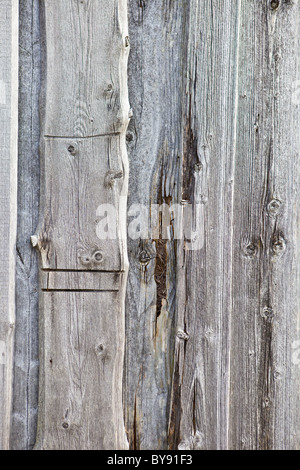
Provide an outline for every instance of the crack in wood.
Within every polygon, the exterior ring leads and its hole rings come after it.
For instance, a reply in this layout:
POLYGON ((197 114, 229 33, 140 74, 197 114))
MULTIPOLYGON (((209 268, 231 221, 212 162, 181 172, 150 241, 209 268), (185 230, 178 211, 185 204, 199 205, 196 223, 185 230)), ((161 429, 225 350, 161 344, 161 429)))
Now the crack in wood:
POLYGON ((109 133, 106 133, 93 135, 83 136, 66 136, 48 135, 44 135, 44 138, 55 139, 71 139, 75 140, 88 139, 111 136, 120 136, 121 134, 121 132, 113 132, 109 133))
POLYGON ((123 270, 91 270, 87 269, 83 270, 73 269, 75 270, 69 269, 56 269, 42 268, 41 271, 47 273, 78 273, 110 273, 121 274, 126 272, 123 270))
POLYGON ((41 289, 42 292, 82 292, 108 292, 112 293, 114 292, 118 292, 117 290, 109 289, 110 290, 104 289, 53 289, 49 288, 47 289, 41 289))

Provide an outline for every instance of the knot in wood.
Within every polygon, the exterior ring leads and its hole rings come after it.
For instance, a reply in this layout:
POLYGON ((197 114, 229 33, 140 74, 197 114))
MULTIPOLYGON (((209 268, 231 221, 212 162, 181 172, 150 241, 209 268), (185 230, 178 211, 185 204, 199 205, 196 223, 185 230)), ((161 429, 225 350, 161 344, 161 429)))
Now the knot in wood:
POLYGON ((263 315, 262 313, 263 318, 268 319, 266 320, 271 321, 274 317, 274 312, 272 308, 270 307, 265 307, 263 311, 263 315))
POLYGON ((92 258, 90 254, 86 253, 82 253, 79 257, 81 263, 86 266, 90 264, 91 264, 92 260, 92 258))
POLYGON ((69 145, 68 150, 69 153, 73 156, 77 155, 76 154, 76 150, 74 146, 75 145, 69 145))
POLYGON ((271 398, 267 397, 264 399, 263 406, 264 408, 268 408, 270 405, 270 399, 271 398))
POLYGON ((142 250, 139 255, 139 259, 140 263, 144 265, 148 265, 151 260, 151 256, 148 254, 146 250, 142 250))
POLYGON ((95 263, 102 263, 103 261, 103 255, 101 251, 96 251, 93 255, 93 259, 95 263))
POLYGON ((244 250, 244 255, 251 258, 255 256, 257 252, 258 247, 256 243, 252 242, 249 243, 245 245, 243 252, 244 250))
POLYGON ((275 256, 280 256, 285 252, 286 248, 286 243, 285 239, 281 236, 277 236, 279 237, 273 239, 272 246, 272 251, 275 256))
POLYGON ((189 334, 184 331, 180 329, 177 331, 177 335, 176 335, 179 339, 184 341, 188 341, 190 336, 189 335, 189 334))
POLYGON ((274 200, 271 200, 267 207, 268 214, 273 217, 277 216, 279 212, 282 202, 276 199, 272 199, 274 200))
POLYGON ((133 133, 131 132, 127 132, 126 136, 126 140, 128 143, 133 141, 134 137, 133 133))
POLYGON ((271 8, 274 10, 278 9, 279 5, 280 5, 280 1, 278 0, 272 0, 270 4, 271 8))
POLYGON ((96 348, 96 352, 99 354, 102 354, 104 352, 104 348, 103 344, 99 344, 96 348))
POLYGON ((280 380, 281 378, 281 374, 280 372, 276 370, 276 372, 275 370, 273 375, 274 379, 275 380, 280 380))
POLYGON ((200 173, 203 167, 202 163, 200 162, 196 163, 194 166, 194 170, 196 173, 200 173))

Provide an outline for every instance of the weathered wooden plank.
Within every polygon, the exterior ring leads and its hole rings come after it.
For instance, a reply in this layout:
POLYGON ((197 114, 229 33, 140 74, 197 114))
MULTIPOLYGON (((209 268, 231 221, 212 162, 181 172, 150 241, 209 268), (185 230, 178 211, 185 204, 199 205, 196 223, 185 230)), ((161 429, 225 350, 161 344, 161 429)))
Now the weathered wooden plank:
POLYGON ((44 122, 44 134, 50 136, 79 137, 95 135, 115 134, 123 130, 127 115, 122 114, 125 110, 122 103, 123 99, 123 68, 116 59, 121 45, 129 51, 129 38, 123 34, 122 27, 116 19, 116 9, 125 7, 117 0, 101 3, 89 0, 79 1, 65 0, 62 14, 60 0, 54 0, 49 4, 45 14, 45 35, 47 63, 56 65, 47 69, 47 81, 45 98, 45 106, 47 112, 44 122))
POLYGON ((299 365, 293 362, 293 352, 299 338, 299 221, 296 208, 299 197, 299 172, 296 166, 299 159, 299 129, 300 124, 299 103, 293 101, 293 93, 299 77, 299 40, 300 6, 297 2, 260 2, 243 1, 241 14, 239 77, 239 96, 236 159, 234 181, 235 185, 233 237, 234 255, 232 291, 233 295, 233 311, 231 331, 231 375, 229 447, 240 449, 299 449, 300 416, 299 411, 299 388, 300 372, 299 365))
POLYGON ((240 2, 224 1, 210 2, 189 2, 189 35, 187 53, 187 84, 183 115, 182 198, 193 204, 195 212, 198 204, 203 207, 199 217, 200 224, 197 229, 200 250, 186 250, 183 243, 179 248, 178 254, 177 293, 177 328, 183 333, 176 339, 172 401, 172 411, 169 430, 169 444, 171 448, 190 449, 227 449, 227 439, 229 400, 230 319, 232 306, 231 289, 231 275, 233 251, 231 240, 233 217, 233 179, 235 152, 235 134, 237 95, 237 73, 239 16, 240 2))
POLYGON ((129 108, 127 86, 127 62, 129 49, 126 1, 115 1, 108 4, 101 1, 87 1, 43 0, 44 31, 47 52, 45 57, 43 115, 41 150, 41 171, 42 179, 41 216, 36 235, 32 236, 32 244, 38 247, 41 255, 41 276, 47 269, 49 281, 55 289, 60 279, 63 292, 40 292, 40 356, 41 364, 38 433, 36 448, 49 449, 127 449, 127 442, 123 420, 122 397, 122 383, 125 336, 125 289, 127 273, 126 226, 126 208, 128 169, 125 134, 129 119, 129 108), (102 281, 98 284, 99 292, 91 292, 89 288, 92 276, 99 274, 94 271, 100 271, 102 281), (106 216, 114 218, 106 222, 116 233, 106 232, 102 224, 106 216), (114 279, 105 287, 102 283, 104 278, 114 273, 114 279), (114 87, 109 101, 106 93, 109 83, 114 87), (63 69, 56 75, 54 69, 63 69), (85 280, 85 271, 90 281, 85 280))
POLYGON ((11 421, 13 362, 13 354, 15 315, 15 254, 17 215, 17 169, 18 115, 18 2, 14 0, 3 0, 0 5, 0 42, 1 46, 0 55, 0 123, 1 127, 0 136, 0 237, 1 241, 0 254, 1 258, 0 277, 0 449, 9 449, 11 421))
MULTIPOLYGON (((130 102, 135 115, 128 128, 127 139, 130 163, 129 208, 135 204, 144 204, 146 212, 146 236, 136 233, 136 239, 128 239, 130 265, 126 309, 126 356, 124 396, 126 427, 131 449, 168 449, 168 428, 175 334, 176 242, 163 240, 149 232, 154 218, 150 203, 171 205, 178 202, 181 160, 181 112, 182 76, 185 72, 184 48, 185 40, 185 2, 163 2, 155 0, 150 2, 129 1, 129 13, 131 48, 129 67, 129 80, 130 102)), ((129 216, 129 224, 134 220, 129 216)))
MULTIPOLYGON (((126 134, 131 166, 129 204, 145 203, 149 226, 154 218, 149 203, 198 202, 203 216, 198 232, 205 245, 198 251, 187 251, 182 243, 149 235, 129 241, 130 271, 127 295, 127 343, 124 398, 127 434, 131 448, 152 449, 174 448, 299 449, 299 341, 299 175, 296 165, 299 158, 299 2, 258 0, 199 2, 195 0, 171 2, 129 0, 132 51, 129 70, 131 102, 135 115, 126 134)), ((99 204, 113 204, 118 208, 122 190, 125 195, 127 174, 122 117, 126 68, 115 60, 118 40, 127 45, 127 30, 121 37, 114 2, 46 0, 45 30, 46 58, 44 97, 42 104, 45 125, 42 132, 43 174, 41 236, 34 239, 42 253, 41 287, 48 291, 41 294, 41 364, 40 428, 37 448, 114 448, 126 446, 121 420, 121 383, 124 339, 123 310, 124 280, 122 271, 127 269, 123 236, 118 232, 115 240, 99 240, 96 230, 100 225, 99 204), (105 416, 105 433, 98 417, 105 416)), ((35 221, 37 154, 36 94, 38 87, 38 66, 29 64, 38 58, 37 37, 32 36, 23 43, 22 63, 28 73, 32 69, 34 81, 20 73, 22 99, 31 95, 33 106, 22 102, 19 178, 23 174, 19 192, 18 280, 19 284, 13 427, 13 448, 31 448, 34 437, 36 356, 34 327, 35 271, 33 256, 26 244, 35 221)), ((37 2, 22 2, 24 17, 37 2)), ((117 209, 118 223, 125 225, 124 209, 117 209)))
POLYGON ((38 389, 38 259, 37 255, 30 245, 30 238, 36 227, 38 220, 39 186, 40 177, 38 148, 39 144, 39 118, 38 101, 40 86, 40 67, 39 6, 39 0, 21 0, 19 11, 19 113, 18 206, 17 249, 16 284, 16 313, 13 404, 11 439, 11 449, 32 449, 35 443, 37 415, 38 389))
POLYGON ((43 421, 43 434, 38 433, 37 448, 41 447, 46 450, 72 450, 121 449, 125 447, 126 443, 124 434, 121 381, 123 369, 123 356, 124 330, 120 327, 123 315, 119 292, 84 293, 72 292, 43 293, 43 324, 41 330, 41 340, 45 348, 43 353, 41 367, 44 372, 42 378, 44 394, 39 409, 39 422, 43 421))

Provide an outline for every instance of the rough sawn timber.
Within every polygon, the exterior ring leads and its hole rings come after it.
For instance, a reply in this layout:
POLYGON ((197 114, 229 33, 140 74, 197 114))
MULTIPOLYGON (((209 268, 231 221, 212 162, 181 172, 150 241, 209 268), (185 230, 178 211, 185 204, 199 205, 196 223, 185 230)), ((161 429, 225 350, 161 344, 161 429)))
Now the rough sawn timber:
MULTIPOLYGON (((200 234, 204 243, 200 251, 186 251, 183 244, 149 236, 129 241, 130 270, 126 306, 126 362, 124 378, 124 410, 128 440, 132 449, 299 449, 300 326, 299 307, 299 199, 300 21, 299 0, 180 0, 166 3, 159 0, 128 0, 131 50, 129 69, 129 92, 134 114, 127 133, 130 166, 129 203, 201 203, 203 218, 200 234)), ((41 386, 39 444, 47 424, 46 447, 80 447, 97 435, 94 418, 84 405, 86 396, 101 396, 103 383, 112 371, 105 345, 117 341, 113 328, 121 327, 116 315, 107 323, 114 295, 119 302, 119 285, 123 285, 122 251, 117 241, 111 243, 100 267, 113 272, 100 273, 93 265, 82 269, 74 254, 77 249, 104 249, 97 237, 81 228, 96 222, 95 209, 100 202, 118 200, 120 178, 115 179, 112 192, 102 193, 97 184, 106 168, 103 160, 98 168, 94 150, 103 145, 111 163, 108 178, 120 174, 119 160, 118 121, 119 80, 101 80, 108 70, 99 63, 101 53, 113 74, 116 70, 114 39, 101 18, 93 30, 100 32, 89 37, 82 11, 89 13, 89 24, 96 13, 92 4, 100 5, 106 18, 112 18, 114 2, 65 1, 52 0, 48 18, 49 38, 38 39, 37 1, 21 1, 19 224, 17 260, 17 307, 12 448, 31 448, 34 439, 37 389, 35 261, 27 240, 36 218, 38 162, 36 144, 39 128, 36 116, 40 44, 46 47, 51 69, 44 71, 43 115, 42 150, 47 146, 47 155, 42 158, 42 168, 51 168, 46 184, 53 196, 52 202, 42 194, 42 216, 50 216, 52 246, 41 246, 46 267, 41 276, 41 306, 48 304, 42 333, 48 331, 42 370, 53 396, 41 386), (88 213, 93 210, 93 218, 77 219, 82 193, 69 189, 79 185, 83 193, 103 198, 93 206, 93 197, 86 197, 88 213), (59 418, 43 409, 44 397, 58 410, 59 418), (78 155, 92 154, 95 175, 88 162, 75 160, 78 155), (61 199, 73 216, 65 220, 64 209, 55 209, 61 199), (90 369, 98 370, 98 359, 103 368, 92 385, 90 369), (65 388, 72 390, 66 408, 65 388), (58 445, 51 439, 57 428, 58 445), (60 167, 54 168, 51 161, 56 158, 60 167), (42 418, 54 417, 50 424, 42 418), (78 172, 90 175, 85 180, 78 172), (68 58, 61 64, 63 54, 68 58)), ((113 436, 106 425, 108 446, 113 436)), ((149 208, 147 215, 149 227, 153 219, 149 208)), ((106 394, 101 404, 109 409, 106 394)))
MULTIPOLYGON (((163 203, 185 201, 203 205, 202 248, 198 251, 185 250, 184 243, 159 243, 149 237, 130 242, 130 269, 127 299, 125 401, 126 423, 132 448, 215 449, 299 449, 299 212, 299 173, 296 164, 299 159, 299 42, 300 6, 298 1, 187 1, 167 3, 131 0, 130 5, 130 29, 132 48, 129 71, 129 92, 134 114, 128 133, 130 168, 130 202, 163 203)), ((150 227, 152 214, 149 209, 148 222, 150 227)))
POLYGON ((1 242, 0 249, 1 262, 0 269, 0 449, 9 450, 9 444, 11 425, 12 397, 14 337, 15 321, 15 254, 17 223, 17 153, 18 131, 18 14, 19 7, 17 0, 3 0, 0 5, 0 42, 1 46, 0 55, 0 136, 0 238, 1 242))
POLYGON ((15 450, 31 450, 35 444, 36 432, 38 397, 38 286, 38 253, 31 247, 30 238, 37 225, 38 217, 40 179, 39 151, 39 108, 38 101, 40 89, 41 64, 40 55, 39 8, 39 0, 20 0, 19 5, 19 125, 18 148, 18 211, 16 267, 16 310, 14 366, 13 405, 10 449, 15 450))
POLYGON ((124 300, 127 272, 126 227, 126 205, 128 170, 125 134, 129 119, 129 107, 127 89, 127 63, 129 48, 127 25, 127 2, 123 0, 107 2, 100 1, 44 0, 42 4, 42 27, 45 48, 41 112, 42 117, 41 134, 41 215, 37 231, 31 242, 38 247, 41 256, 40 291, 40 390, 38 421, 37 449, 127 449, 127 441, 123 420, 122 383, 125 330, 124 300), (116 210, 117 227, 115 240, 100 239, 97 229, 101 215, 97 210, 101 204, 112 204, 116 210))

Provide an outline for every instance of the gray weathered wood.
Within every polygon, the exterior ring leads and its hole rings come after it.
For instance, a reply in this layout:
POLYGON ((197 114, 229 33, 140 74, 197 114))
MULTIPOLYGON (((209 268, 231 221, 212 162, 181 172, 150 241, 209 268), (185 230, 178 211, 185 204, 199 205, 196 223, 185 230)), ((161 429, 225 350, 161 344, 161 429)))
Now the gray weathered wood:
POLYGON ((126 202, 128 177, 125 133, 129 119, 129 110, 127 86, 127 62, 129 50, 126 1, 116 1, 105 4, 101 1, 89 1, 43 0, 43 29, 46 43, 42 107, 41 172, 42 177, 41 200, 41 217, 36 234, 32 238, 33 245, 38 247, 41 257, 40 327, 40 358, 41 364, 38 433, 36 448, 51 449, 126 449, 127 441, 123 420, 122 395, 122 383, 125 331, 124 298, 127 274, 126 227, 126 202), (97 209, 100 204, 110 204, 116 209, 117 231, 115 240, 100 239, 97 230, 100 214, 97 209))
POLYGON ((30 238, 36 227, 38 219, 39 189, 39 120, 38 101, 40 86, 40 67, 39 6, 39 0, 20 0, 19 74, 19 128, 18 193, 17 261, 16 272, 16 317, 15 340, 14 379, 12 424, 11 437, 11 448, 24 450, 33 448, 36 436, 38 385, 38 258, 37 254, 30 245, 30 238))
POLYGON ((0 403, 0 449, 8 450, 9 444, 11 421, 14 335, 15 319, 15 253, 17 218, 17 161, 18 107, 18 0, 3 0, 0 5, 0 42, 1 46, 0 57, 0 190, 0 237, 1 243, 0 254, 1 258, 0 277, 0 403))
POLYGON ((229 391, 230 326, 231 304, 231 273, 234 248, 231 241, 233 218, 233 195, 235 148, 235 133, 237 101, 237 76, 239 15, 240 1, 225 1, 200 3, 196 1, 189 2, 186 91, 183 110, 182 191, 183 199, 193 204, 195 211, 198 203, 202 207, 203 225, 197 236, 202 238, 199 251, 186 250, 183 242, 179 247, 177 271, 177 328, 189 336, 176 338, 172 399, 172 412, 169 429, 169 444, 171 448, 190 449, 227 449, 229 391))
POLYGON ((299 2, 233 1, 199 2, 195 1, 164 5, 154 2, 130 2, 132 49, 129 73, 130 98, 135 118, 128 133, 130 164, 130 202, 160 203, 181 200, 201 203, 204 222, 200 231, 204 244, 200 251, 186 251, 183 244, 177 244, 175 252, 169 242, 157 251, 152 239, 130 242, 130 280, 127 293, 126 420, 131 448, 165 448, 167 427, 169 448, 187 449, 280 449, 299 448, 299 342, 299 235, 296 202, 299 197, 299 175, 294 166, 299 153, 299 104, 295 98, 299 72, 299 2), (159 318, 163 325, 163 347, 157 345, 157 305, 163 305, 159 318), (173 171, 178 154, 180 169, 173 171), (172 179, 179 189, 169 190, 172 179), (173 376, 172 393, 169 384, 170 372, 173 376), (158 277, 155 268, 162 269, 163 275, 158 277), (183 74, 176 73, 178 62, 183 74), (175 358, 171 359, 175 340, 175 358), (157 175, 159 167, 163 185, 157 175))
POLYGON ((232 289, 231 350, 231 374, 229 446, 238 449, 300 449, 300 422, 299 391, 300 367, 293 360, 295 342, 299 340, 299 286, 299 212, 297 208, 299 197, 299 169, 300 110, 294 96, 295 86, 300 75, 300 54, 299 41, 300 7, 298 2, 279 2, 279 8, 275 2, 260 2, 243 1, 240 18, 239 70, 237 136, 234 182, 234 205, 233 238, 234 255, 232 289))
MULTIPOLYGON (((184 92, 182 76, 186 73, 184 53, 186 17, 184 2, 164 2, 154 0, 150 2, 129 1, 129 16, 131 47, 129 66, 129 81, 130 101, 134 116, 129 126, 127 139, 130 162, 129 207, 134 204, 144 204, 148 214, 148 229, 152 223, 150 204, 173 204, 180 201, 179 189, 182 141, 181 132, 181 96, 184 92)), ((126 340, 125 391, 124 399, 126 426, 131 449, 166 449, 168 445, 168 421, 173 364, 173 353, 175 337, 176 263, 175 251, 176 242, 153 239, 150 234, 144 239, 128 240, 130 266, 127 290, 126 340)))
POLYGON ((63 14, 58 6, 59 2, 55 0, 51 9, 46 10, 45 24, 46 28, 46 46, 47 62, 57 66, 47 67, 47 89, 45 97, 45 107, 47 111, 43 124, 44 134, 50 136, 77 137, 113 134, 118 133, 124 129, 124 124, 128 117, 123 102, 123 83, 127 76, 126 67, 123 71, 123 63, 119 64, 120 45, 122 41, 126 52, 129 52, 129 42, 124 37, 120 37, 120 29, 125 25, 120 25, 116 16, 116 8, 121 9, 120 13, 124 18, 123 22, 127 21, 126 14, 125 2, 101 2, 84 0, 75 2, 70 0, 64 2, 63 14), (51 35, 55 32, 55 42, 51 35))
MULTIPOLYGON (((126 358, 123 388, 126 433, 131 449, 300 449, 299 387, 300 383, 299 274, 299 185, 300 63, 300 9, 298 1, 244 0, 183 0, 172 2, 129 0, 130 43, 129 82, 130 101, 134 115, 126 134, 129 157, 129 207, 136 202, 146 204, 149 227, 154 219, 151 203, 172 205, 177 202, 199 204, 201 217, 198 232, 201 250, 187 250, 188 242, 166 241, 151 234, 129 241, 130 268, 126 302, 126 358)), ((35 437, 37 355, 36 350, 36 267, 28 242, 36 221, 37 199, 37 103, 40 43, 45 46, 44 90, 42 96, 42 204, 39 230, 32 240, 41 250, 41 375, 38 448, 127 448, 122 419, 121 385, 124 338, 124 291, 127 267, 124 212, 119 219, 123 235, 111 241, 97 239, 96 228, 100 218, 96 208, 100 203, 119 205, 121 195, 126 195, 127 166, 124 139, 128 110, 126 91, 127 30, 118 27, 118 4, 124 8, 119 16, 126 24, 125 2, 45 0, 42 7, 45 14, 42 41, 38 41, 37 0, 22 0, 21 23, 19 213, 15 381, 12 436, 12 448, 31 448, 35 437), (92 257, 100 250, 104 259, 92 257), (119 66, 122 49, 126 56, 119 66)))

